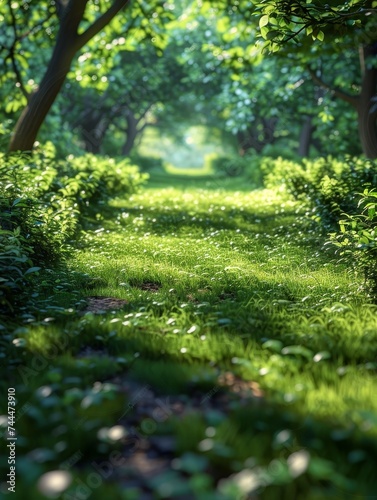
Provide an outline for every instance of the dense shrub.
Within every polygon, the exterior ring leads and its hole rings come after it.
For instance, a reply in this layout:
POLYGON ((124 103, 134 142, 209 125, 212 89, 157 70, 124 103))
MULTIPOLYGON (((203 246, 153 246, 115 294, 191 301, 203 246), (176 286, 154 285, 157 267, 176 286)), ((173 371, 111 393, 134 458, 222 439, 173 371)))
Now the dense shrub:
POLYGON ((245 173, 245 163, 244 158, 235 156, 220 156, 216 154, 212 154, 207 158, 213 171, 225 176, 233 177, 240 176, 245 173))
POLYGON ((69 240, 89 216, 101 209, 110 198, 117 195, 128 196, 134 192, 145 178, 145 174, 140 174, 138 168, 130 164, 127 159, 117 163, 112 159, 97 157, 89 154, 79 157, 70 156, 64 161, 56 161, 54 148, 47 144, 42 151, 37 151, 33 156, 21 155, 0 155, 0 304, 12 309, 18 290, 24 287, 32 271, 38 270, 37 266, 49 265, 63 254, 69 240))
POLYGON ((21 236, 19 227, 13 231, 0 229, 0 310, 9 310, 13 311, 13 307, 19 296, 22 289, 27 283, 32 273, 40 269, 37 267, 33 267, 31 259, 32 250, 25 238, 21 236))
POLYGON ((271 160, 260 167, 264 173, 265 183, 268 187, 274 185, 284 185, 294 198, 302 201, 312 208, 314 216, 327 231, 337 227, 339 219, 344 212, 351 214, 358 212, 358 197, 356 193, 360 192, 364 187, 376 185, 377 179, 377 166, 375 162, 361 158, 347 157, 343 159, 337 159, 330 156, 313 160, 303 160, 301 164, 279 158, 275 160, 271 160))
POLYGON ((287 160, 294 161, 298 164, 302 159, 295 150, 297 149, 294 144, 288 144, 279 141, 279 142, 272 144, 266 144, 259 155, 262 158, 267 157, 272 159, 283 158, 287 160))
POLYGON ((377 191, 366 189, 359 197, 357 213, 348 214, 344 213, 339 221, 339 231, 330 234, 331 242, 338 247, 340 255, 349 259, 357 267, 363 268, 367 286, 372 296, 377 298, 377 262, 376 258, 377 242, 377 191))
POLYGON ((159 170, 164 171, 164 161, 162 158, 150 156, 150 157, 143 156, 136 153, 131 153, 130 159, 133 164, 137 165, 142 172, 149 172, 152 170, 159 170))
POLYGON ((330 244, 338 247, 338 254, 349 262, 354 269, 361 269, 364 273, 367 286, 372 296, 377 297, 377 264, 376 259, 377 237, 377 219, 376 210, 377 193, 373 190, 377 185, 377 162, 359 157, 346 157, 342 160, 329 157, 311 161, 303 160, 301 164, 281 159, 266 161, 261 167, 265 175, 265 182, 267 186, 283 184, 296 200, 300 200, 310 208, 313 219, 320 223, 320 227, 330 234, 330 244))

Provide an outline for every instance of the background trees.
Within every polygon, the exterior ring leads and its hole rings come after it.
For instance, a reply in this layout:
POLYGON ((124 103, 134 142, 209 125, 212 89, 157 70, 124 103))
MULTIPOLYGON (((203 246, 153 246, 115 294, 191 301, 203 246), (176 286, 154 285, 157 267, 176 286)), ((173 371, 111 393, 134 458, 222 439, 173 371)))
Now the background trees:
POLYGON ((369 157, 377 156, 374 101, 376 82, 374 35, 374 2, 329 3, 327 9, 320 3, 240 2, 236 5, 226 1, 205 2, 185 1, 171 3, 158 0, 151 2, 104 1, 97 4, 87 1, 77 2, 40 2, 38 6, 7 1, 1 14, 0 55, 5 70, 1 73, 2 119, 13 131, 10 149, 31 150, 38 132, 40 140, 52 140, 62 153, 67 146, 98 153, 129 155, 137 139, 150 124, 175 137, 186 127, 195 123, 217 128, 241 155, 248 151, 260 154, 267 149, 304 156, 341 152, 358 153, 362 151, 369 157), (359 139, 355 133, 358 123, 359 139))
MULTIPOLYGON (((118 31, 129 36, 136 32, 139 39, 153 34, 154 18, 166 19, 166 11, 158 1, 147 6, 142 3, 133 3, 130 15, 118 20, 118 24, 108 25, 121 10, 128 6, 128 0, 117 0, 92 3, 87 0, 70 1, 44 2, 33 7, 25 1, 21 6, 15 2, 7 2, 7 12, 1 17, 6 24, 3 36, 2 50, 5 54, 4 59, 9 62, 16 78, 16 85, 21 91, 26 102, 24 109, 15 126, 9 148, 11 151, 32 149, 38 132, 46 116, 59 93, 69 71, 75 56, 84 46, 102 32, 101 39, 94 39, 92 47, 95 54, 104 53, 103 45, 112 50, 117 44, 112 45, 106 42, 106 37, 111 33, 110 39, 114 40, 114 36, 118 31), (32 57, 32 52, 26 53, 22 46, 29 44, 33 47, 34 33, 37 33, 38 49, 42 51, 45 47, 44 38, 48 38, 50 49, 49 54, 43 51, 44 58, 40 61, 43 75, 38 85, 30 93, 23 82, 23 74, 18 65, 21 62, 29 72, 32 68, 25 62, 27 56, 32 57), (11 32, 11 43, 6 43, 6 35, 11 32), (15 56, 18 45, 21 55, 15 56), (137 20, 143 23, 139 26, 137 20)), ((103 62, 109 57, 108 53, 103 62)), ((10 109, 15 110, 14 106, 10 109)))
POLYGON ((321 2, 310 2, 296 1, 287 3, 268 0, 256 3, 257 10, 261 15, 259 22, 260 32, 265 41, 265 46, 275 52, 282 46, 293 40, 297 45, 299 53, 305 55, 308 51, 308 42, 302 36, 309 37, 313 40, 325 41, 326 46, 325 51, 332 56, 336 55, 340 56, 346 51, 352 51, 354 59, 358 59, 360 68, 358 77, 351 82, 343 80, 340 88, 333 77, 327 80, 317 76, 314 70, 310 72, 315 82, 353 107, 357 114, 358 132, 363 153, 368 157, 377 158, 376 110, 373 102, 377 89, 377 71, 376 67, 377 45, 376 24, 375 17, 377 2, 373 1, 329 2, 325 4, 321 2))

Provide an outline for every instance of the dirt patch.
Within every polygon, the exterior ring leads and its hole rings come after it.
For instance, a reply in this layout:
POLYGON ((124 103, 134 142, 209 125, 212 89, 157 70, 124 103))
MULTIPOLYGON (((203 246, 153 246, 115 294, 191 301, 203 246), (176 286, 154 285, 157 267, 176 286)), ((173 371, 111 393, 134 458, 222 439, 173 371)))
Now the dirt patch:
POLYGON ((154 292, 154 293, 158 292, 161 288, 161 284, 156 282, 152 282, 148 281, 144 282, 139 285, 132 285, 144 291, 154 292))
POLYGON ((255 398, 262 398, 264 395, 258 383, 251 381, 246 381, 236 376, 230 372, 226 372, 218 377, 218 382, 220 386, 224 386, 228 388, 232 392, 238 394, 242 398, 254 397, 255 398))
POLYGON ((123 307, 129 302, 127 300, 109 297, 97 296, 91 296, 86 298, 87 304, 86 308, 81 312, 85 313, 88 312, 97 313, 97 314, 113 310, 121 309, 123 307))

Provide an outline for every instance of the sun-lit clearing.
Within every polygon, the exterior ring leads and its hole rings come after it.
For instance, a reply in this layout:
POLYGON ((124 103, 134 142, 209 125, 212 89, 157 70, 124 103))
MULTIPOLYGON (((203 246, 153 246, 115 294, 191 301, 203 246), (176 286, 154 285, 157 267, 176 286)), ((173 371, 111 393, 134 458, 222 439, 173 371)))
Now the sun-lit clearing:
MULTIPOLYGON (((135 423, 152 444, 156 441, 180 451, 171 463, 174 474, 194 470, 201 474, 220 465, 225 472, 216 488, 225 495, 250 495, 278 486, 288 491, 291 484, 328 480, 335 469, 345 479, 351 466, 357 481, 373 470, 373 452, 359 438, 375 443, 376 375, 377 318, 373 304, 369 304, 361 291, 362 279, 321 249, 321 238, 308 224, 297 202, 293 201, 279 188, 252 190, 242 180, 174 176, 160 171, 143 190, 125 199, 122 195, 99 209, 96 221, 82 232, 78 248, 66 259, 69 270, 79 281, 71 288, 76 294, 62 323, 50 320, 55 314, 46 307, 37 319, 18 331, 11 346, 20 358, 27 353, 28 366, 19 370, 26 389, 30 378, 34 393, 24 411, 29 419, 37 412, 56 415, 56 433, 68 425, 74 441, 60 439, 58 447, 68 446, 67 455, 78 450, 110 454, 111 447, 132 442, 135 423), (109 299, 119 307, 103 310, 91 310, 92 299, 109 299), (165 406, 149 404, 154 390, 165 406), (174 415, 174 408, 181 408, 182 414, 174 415), (61 394, 65 406, 58 406, 61 394), (224 400, 232 403, 223 410, 224 400), (166 421, 152 418, 163 415, 166 421)), ((45 460, 52 452, 38 442, 36 456, 45 460)), ((58 294, 64 277, 54 284, 58 294)))

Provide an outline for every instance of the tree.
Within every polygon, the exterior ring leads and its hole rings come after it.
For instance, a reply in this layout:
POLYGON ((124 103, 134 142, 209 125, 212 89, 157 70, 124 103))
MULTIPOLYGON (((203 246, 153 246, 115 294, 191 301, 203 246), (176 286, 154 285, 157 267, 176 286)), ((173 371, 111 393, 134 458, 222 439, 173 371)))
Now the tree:
MULTIPOLYGON (((26 95, 27 103, 15 126, 9 148, 12 151, 22 150, 27 151, 32 149, 39 130, 60 91, 77 53, 112 21, 118 13, 131 5, 130 0, 106 0, 92 4, 89 0, 59 0, 42 2, 48 13, 47 19, 40 17, 41 6, 32 6, 25 2, 24 7, 27 12, 27 18, 33 25, 24 32, 23 22, 25 15, 16 3, 8 2, 9 13, 5 18, 8 28, 12 29, 14 34, 13 53, 18 42, 35 34, 41 26, 45 27, 45 22, 49 23, 49 29, 45 28, 48 37, 53 46, 46 69, 39 85, 30 95, 26 95), (56 25, 58 29, 56 38, 53 33, 56 25), (34 15, 30 15, 30 10, 34 15)), ((127 35, 130 30, 135 25, 141 32, 151 35, 151 30, 148 26, 149 21, 153 16, 158 18, 165 11, 161 2, 157 0, 147 5, 142 2, 132 4, 132 11, 129 17, 129 22, 124 21, 119 28, 127 35), (145 22, 142 27, 136 25, 143 22, 143 17, 145 22)), ((20 87, 24 88, 20 72, 16 72, 17 68, 13 65, 20 87)))
POLYGON ((377 53, 377 44, 361 45, 359 49, 359 56, 361 75, 361 82, 358 86, 359 90, 357 94, 348 92, 337 87, 332 83, 327 82, 324 77, 318 76, 316 72, 309 68, 310 73, 313 81, 323 88, 329 91, 338 98, 351 105, 357 111, 359 135, 363 153, 370 158, 377 158, 377 131, 376 126, 377 110, 373 105, 373 100, 377 91, 377 68, 375 64, 377 53))
POLYGON ((310 70, 313 80, 321 86, 352 106, 357 112, 359 136, 363 152, 368 158, 377 158, 377 130, 376 125, 377 111, 372 103, 377 91, 377 68, 376 1, 351 1, 346 3, 330 2, 326 3, 315 1, 308 3, 304 1, 282 2, 271 0, 264 0, 255 4, 260 16, 259 21, 260 32, 265 41, 264 45, 273 52, 277 51, 291 41, 296 41, 296 50, 304 52, 307 46, 302 40, 303 35, 319 41, 329 40, 335 53, 339 45, 353 46, 354 53, 359 55, 360 69, 360 78, 357 94, 354 85, 351 93, 341 89, 317 75, 315 71, 310 70))
MULTIPOLYGON (((202 3, 199 13, 204 17, 196 15, 197 25, 191 36, 194 42, 199 35, 203 41, 201 53, 191 51, 190 58, 195 57, 202 67, 211 64, 216 67, 216 71, 204 78, 198 75, 204 81, 211 80, 205 87, 206 105, 211 102, 218 124, 223 123, 224 128, 237 139, 240 153, 251 150, 261 153, 267 145, 271 147, 274 143, 285 144, 298 149, 300 155, 309 155, 310 144, 316 144, 316 148, 325 154, 344 151, 360 152, 350 132, 353 116, 342 103, 335 103, 330 92, 324 92, 311 79, 306 66, 314 60, 319 60, 320 54, 311 52, 312 47, 305 47, 305 53, 298 50, 293 51, 285 45, 277 54, 272 55, 256 46, 255 31, 251 21, 258 22, 256 17, 248 17, 234 5, 230 14, 219 7, 220 2, 202 3), (209 94, 214 84, 216 89, 214 97, 209 94), (320 141, 321 134, 331 140, 320 141)), ((340 58, 328 49, 325 67, 333 65, 340 58)), ((342 71, 337 66, 337 72, 342 71)))
POLYGON ((140 43, 131 50, 119 50, 113 60, 113 67, 106 77, 112 83, 102 92, 95 88, 80 88, 77 84, 63 90, 66 103, 74 103, 75 112, 66 114, 73 128, 79 131, 85 145, 85 149, 94 153, 100 152, 102 142, 108 130, 121 132, 125 139, 118 154, 129 155, 134 145, 136 138, 140 136, 148 126, 156 126, 160 112, 168 112, 176 106, 180 95, 188 90, 187 85, 182 82, 188 71, 177 61, 174 44, 168 43, 161 56, 158 56, 154 47, 147 43, 140 43))
MULTIPOLYGON (((38 131, 57 96, 70 69, 73 58, 80 49, 110 22, 117 13, 128 4, 130 0, 115 0, 107 6, 107 10, 103 13, 81 33, 79 33, 80 24, 84 21, 88 0, 70 0, 66 2, 60 0, 56 2, 56 13, 59 23, 59 29, 52 55, 39 87, 33 92, 15 127, 9 148, 11 151, 24 150, 32 150, 38 131)), ((9 7, 13 13, 12 3, 9 7)))

